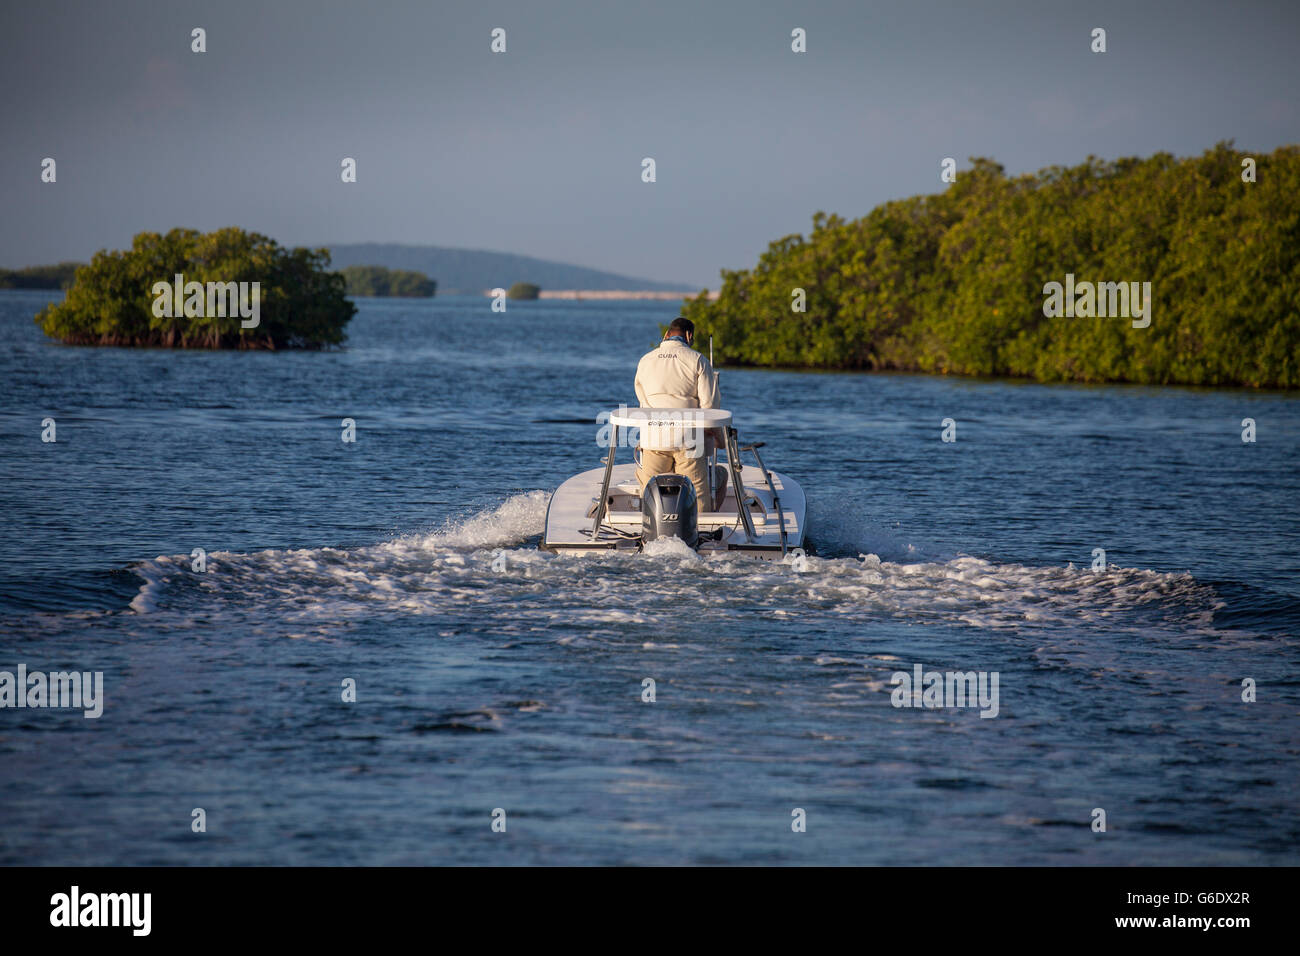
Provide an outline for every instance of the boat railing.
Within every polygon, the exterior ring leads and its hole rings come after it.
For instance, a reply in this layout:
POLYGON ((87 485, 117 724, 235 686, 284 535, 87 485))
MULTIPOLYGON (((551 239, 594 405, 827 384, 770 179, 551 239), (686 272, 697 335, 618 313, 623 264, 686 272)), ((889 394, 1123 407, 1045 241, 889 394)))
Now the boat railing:
POLYGON ((777 513, 783 557, 787 552, 788 548, 787 535, 784 516, 779 497, 770 474, 758 452, 758 448, 765 447, 762 441, 743 446, 743 450, 747 450, 753 453, 759 468, 762 473, 773 499, 774 507, 777 513))
POLYGON ((737 507, 747 539, 747 543, 753 543, 757 538, 752 517, 749 512, 748 503, 745 496, 745 488, 741 475, 741 463, 737 443, 737 433, 735 427, 727 426, 725 430, 725 436, 728 464, 735 495, 737 507))

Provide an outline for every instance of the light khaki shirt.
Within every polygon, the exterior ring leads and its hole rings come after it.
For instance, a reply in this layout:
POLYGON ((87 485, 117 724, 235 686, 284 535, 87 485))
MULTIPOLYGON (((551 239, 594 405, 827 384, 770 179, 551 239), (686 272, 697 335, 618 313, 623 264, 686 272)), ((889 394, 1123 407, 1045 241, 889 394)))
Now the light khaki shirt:
POLYGON ((678 341, 665 341, 643 356, 638 365, 635 381, 635 389, 641 407, 656 408, 695 408, 714 409, 720 407, 720 397, 716 375, 705 355, 678 341))

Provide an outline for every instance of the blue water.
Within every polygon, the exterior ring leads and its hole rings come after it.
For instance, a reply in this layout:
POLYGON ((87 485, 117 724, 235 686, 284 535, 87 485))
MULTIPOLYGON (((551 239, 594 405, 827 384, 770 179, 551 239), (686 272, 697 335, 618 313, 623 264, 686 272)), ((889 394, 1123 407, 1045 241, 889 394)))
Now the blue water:
POLYGON ((766 461, 804 484, 817 554, 796 565, 700 560, 666 547, 654 555, 554 556, 536 550, 548 493, 570 474, 597 464, 597 411, 631 401, 634 363, 674 313, 672 303, 515 303, 496 315, 482 298, 360 302, 345 351, 283 354, 72 348, 45 341, 31 317, 54 294, 0 291, 0 509, 0 669, 103 671, 104 716, 54 709, 0 709, 0 864, 789 863, 954 864, 1296 864, 1300 832, 1300 396, 1248 391, 1054 386, 907 376, 724 370, 721 390, 745 439, 766 441, 766 461), (892 673, 924 669, 997 672, 1000 712, 892 707, 892 673), (957 421, 957 442, 940 441, 941 419, 957 421), (1241 442, 1244 417, 1257 420, 1258 442, 1241 442), (355 419, 357 442, 341 442, 341 419, 355 419), (191 832, 193 808, 206 810, 207 833, 191 832), (190 570, 194 548, 208 552, 206 573, 190 570), (40 441, 45 417, 56 419, 57 442, 40 441), (491 831, 493 808, 506 810, 506 833, 491 831), (357 681, 356 703, 340 700, 344 679, 357 681), (1242 679, 1256 681, 1257 701, 1242 702, 1242 679), (1093 808, 1106 810, 1106 833, 1092 831, 1093 808), (807 832, 792 832, 793 809, 806 811, 807 832), (1105 548, 1108 570, 1093 571, 1093 549, 1105 548), (656 681, 655 702, 641 700, 644 678, 656 681))

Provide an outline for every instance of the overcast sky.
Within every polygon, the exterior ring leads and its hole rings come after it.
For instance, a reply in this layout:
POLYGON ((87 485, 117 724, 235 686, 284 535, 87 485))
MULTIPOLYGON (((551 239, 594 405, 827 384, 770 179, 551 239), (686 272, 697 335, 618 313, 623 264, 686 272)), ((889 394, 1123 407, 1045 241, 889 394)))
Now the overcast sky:
POLYGON ((125 248, 136 231, 239 225, 291 245, 367 241, 422 243, 515 252, 660 280, 716 288, 719 269, 750 267, 771 239, 806 230, 819 208, 855 218, 885 200, 940 189, 940 159, 990 155, 1014 173, 1101 156, 1198 153, 1223 138, 1260 152, 1300 140, 1300 2, 791 2, 687 0, 309 2, 305 0, 81 2, 0 0, 0 267, 89 258, 100 247, 125 248), (358 160, 358 183, 340 182, 342 158, 358 160), (1107 29, 1107 53, 1089 52, 1092 28, 1107 29), (190 52, 193 27, 207 29, 207 53, 190 52), (40 182, 41 160, 57 159, 57 183, 40 182), (641 182, 642 157, 656 159, 657 183, 641 182), (489 51, 494 27, 506 29, 507 53, 489 51), (807 30, 807 53, 791 52, 793 28, 807 30))

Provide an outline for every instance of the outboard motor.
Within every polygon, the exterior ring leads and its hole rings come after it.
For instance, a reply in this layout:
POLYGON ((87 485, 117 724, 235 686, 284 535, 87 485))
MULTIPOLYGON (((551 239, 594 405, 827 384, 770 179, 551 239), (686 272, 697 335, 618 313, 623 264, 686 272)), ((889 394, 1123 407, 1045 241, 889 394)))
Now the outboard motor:
POLYGON ((672 474, 662 474, 649 479, 642 494, 642 514, 643 518, 642 543, 673 536, 680 539, 693 549, 699 544, 697 500, 693 483, 688 477, 672 474))

